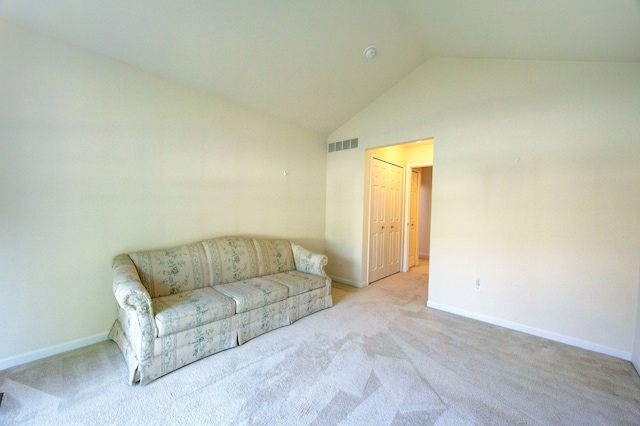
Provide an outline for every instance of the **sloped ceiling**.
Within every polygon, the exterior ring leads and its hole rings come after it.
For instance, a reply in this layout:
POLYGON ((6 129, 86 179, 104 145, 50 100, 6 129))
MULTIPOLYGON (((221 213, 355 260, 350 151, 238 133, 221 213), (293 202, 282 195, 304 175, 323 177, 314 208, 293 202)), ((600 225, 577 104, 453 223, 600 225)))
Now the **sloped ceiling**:
POLYGON ((640 62, 640 0, 232 0, 0 0, 0 17, 64 41, 114 58, 236 103, 326 134, 334 130, 430 57, 474 57, 508 59, 640 62), (374 45, 379 53, 372 59, 365 59, 362 54, 368 45, 374 45))

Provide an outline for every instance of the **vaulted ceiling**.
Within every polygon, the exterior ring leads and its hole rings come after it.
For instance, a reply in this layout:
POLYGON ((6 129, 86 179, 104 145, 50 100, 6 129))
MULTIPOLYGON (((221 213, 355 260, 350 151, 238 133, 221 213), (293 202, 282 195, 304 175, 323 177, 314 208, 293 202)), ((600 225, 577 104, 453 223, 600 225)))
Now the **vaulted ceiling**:
POLYGON ((535 60, 640 62, 640 0, 236 0, 0 0, 0 17, 69 43, 94 51, 239 104, 326 134, 334 130, 430 57, 469 57, 535 60), (370 45, 378 49, 374 59, 366 59, 362 52, 370 45))

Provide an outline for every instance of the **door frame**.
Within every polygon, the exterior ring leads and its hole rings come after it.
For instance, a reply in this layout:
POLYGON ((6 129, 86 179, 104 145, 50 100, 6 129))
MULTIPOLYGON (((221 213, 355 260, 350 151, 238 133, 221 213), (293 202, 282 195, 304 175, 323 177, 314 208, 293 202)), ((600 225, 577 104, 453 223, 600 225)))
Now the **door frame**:
MULTIPOLYGON (((433 162, 428 163, 413 163, 405 165, 405 182, 404 205, 404 218, 405 224, 404 235, 407 235, 410 224, 410 193, 411 189, 410 186, 411 172, 415 169, 421 169, 425 167, 433 167, 433 162)), ((409 258, 409 238, 403 238, 403 247, 401 261, 401 272, 408 272, 409 268, 408 264, 409 258)), ((420 206, 418 206, 419 215, 420 217, 420 206)))
POLYGON ((405 218, 406 222, 407 256, 407 267, 409 268, 419 263, 420 229, 420 214, 421 198, 422 168, 412 168, 407 171, 409 177, 408 182, 410 182, 411 188, 408 188, 407 194, 409 197, 407 205, 407 214, 405 218), (414 206, 413 194, 413 182, 414 172, 417 178, 416 187, 415 204, 414 206), (414 264, 410 266, 411 258, 412 246, 414 246, 415 252, 414 264), (416 209, 416 214, 415 223, 411 219, 414 208, 416 209), (412 232, 416 240, 412 241, 412 232))

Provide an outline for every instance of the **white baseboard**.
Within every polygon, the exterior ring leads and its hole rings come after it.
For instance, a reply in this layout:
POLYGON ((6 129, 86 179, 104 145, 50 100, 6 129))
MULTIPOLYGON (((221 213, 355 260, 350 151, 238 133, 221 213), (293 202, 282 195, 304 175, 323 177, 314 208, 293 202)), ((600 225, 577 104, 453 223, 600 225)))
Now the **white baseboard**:
POLYGON ((631 361, 636 370, 639 376, 640 374, 640 361, 637 359, 632 355, 631 357, 631 361))
POLYGON ((334 281, 342 283, 348 285, 360 288, 366 287, 368 285, 365 283, 358 283, 354 281, 339 277, 335 276, 330 276, 333 282, 334 281))
MULTIPOLYGON (((451 313, 472 319, 528 334, 554 341, 622 359, 628 361, 632 361, 631 353, 575 338, 561 334, 497 318, 434 302, 428 301, 427 306, 431 308, 451 313)), ((640 374, 640 369, 636 362, 634 364, 640 374)))
POLYGON ((92 336, 53 346, 0 360, 0 370, 6 369, 55 355, 86 346, 104 341, 108 339, 108 333, 105 332, 92 336))

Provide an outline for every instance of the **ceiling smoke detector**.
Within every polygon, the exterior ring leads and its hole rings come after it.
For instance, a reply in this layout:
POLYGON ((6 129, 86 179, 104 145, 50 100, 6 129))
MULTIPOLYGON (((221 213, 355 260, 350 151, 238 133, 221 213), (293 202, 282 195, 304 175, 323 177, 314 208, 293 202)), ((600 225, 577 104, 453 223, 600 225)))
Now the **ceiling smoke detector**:
POLYGON ((370 46, 366 48, 363 53, 363 56, 368 59, 372 59, 375 55, 376 53, 376 49, 372 46, 370 46))

